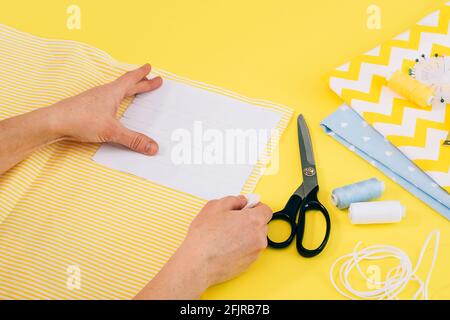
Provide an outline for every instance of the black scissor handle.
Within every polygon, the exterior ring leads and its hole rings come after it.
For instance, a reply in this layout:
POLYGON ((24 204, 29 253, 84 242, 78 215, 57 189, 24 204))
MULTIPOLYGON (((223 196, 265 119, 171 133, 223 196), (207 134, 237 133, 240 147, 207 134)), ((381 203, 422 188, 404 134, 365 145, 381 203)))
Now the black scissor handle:
POLYGON ((328 241, 330 233, 331 225, 330 217, 328 212, 326 208, 318 201, 317 196, 318 190, 318 186, 311 191, 302 204, 300 208, 298 221, 297 228, 297 249, 300 255, 304 257, 309 258, 314 257, 321 253, 325 247, 328 241), (306 249, 303 245, 303 239, 305 231, 306 221, 306 215, 308 211, 312 211, 314 210, 321 212, 325 219, 326 223, 326 230, 325 235, 321 244, 315 249, 306 249))
POLYGON ((289 236, 285 241, 281 242, 273 242, 268 236, 268 245, 273 248, 279 249, 288 247, 292 243, 294 238, 296 234, 297 226, 296 220, 297 216, 302 200, 298 195, 293 195, 291 197, 283 210, 274 214, 271 220, 272 221, 278 220, 287 222, 290 226, 291 232, 289 236))

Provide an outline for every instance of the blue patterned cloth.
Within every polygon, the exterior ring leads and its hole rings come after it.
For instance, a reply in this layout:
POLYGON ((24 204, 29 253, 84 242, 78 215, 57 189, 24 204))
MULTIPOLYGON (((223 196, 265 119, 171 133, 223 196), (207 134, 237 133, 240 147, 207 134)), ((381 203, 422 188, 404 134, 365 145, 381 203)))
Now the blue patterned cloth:
POLYGON ((344 104, 338 110, 322 121, 321 125, 324 129, 326 133, 342 144, 348 147, 350 151, 354 152, 366 160, 408 191, 426 203, 449 220, 450 220, 450 195, 437 184, 408 158, 363 119, 358 113, 348 106, 344 104))

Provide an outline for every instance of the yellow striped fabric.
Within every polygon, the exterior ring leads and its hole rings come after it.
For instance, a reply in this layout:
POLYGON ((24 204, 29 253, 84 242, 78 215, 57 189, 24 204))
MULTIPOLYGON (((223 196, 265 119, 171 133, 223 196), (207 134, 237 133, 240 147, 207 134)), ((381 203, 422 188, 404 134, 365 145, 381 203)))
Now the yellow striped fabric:
MULTIPOLYGON (((91 159, 98 148, 98 144, 85 144, 63 141, 43 148, 0 177, 0 299, 120 299, 131 298, 156 274, 182 241, 190 222, 204 204, 203 200, 127 174, 112 170, 95 163, 91 159), (80 279, 79 286, 73 283, 74 277, 80 279)), ((104 52, 88 45, 72 41, 43 39, 0 24, 0 120, 53 104, 58 101, 114 79, 134 66, 117 62, 104 52)), ((162 76, 278 111, 283 115, 277 128, 281 134, 288 124, 292 111, 286 107, 265 101, 245 98, 229 91, 176 76, 160 70, 155 70, 162 76)), ((243 193, 252 192, 277 142, 272 138, 263 157, 255 167, 251 176, 243 188, 243 193)), ((132 100, 126 99, 118 112, 123 112, 132 100)))

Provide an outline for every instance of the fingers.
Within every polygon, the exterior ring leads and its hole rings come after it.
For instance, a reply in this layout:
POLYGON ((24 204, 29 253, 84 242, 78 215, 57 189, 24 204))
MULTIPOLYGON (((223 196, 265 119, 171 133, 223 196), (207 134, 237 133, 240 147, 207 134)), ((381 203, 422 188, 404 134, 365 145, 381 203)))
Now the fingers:
POLYGON ((237 196, 230 196, 217 200, 213 200, 208 202, 206 206, 219 208, 228 211, 242 211, 254 216, 258 220, 264 224, 267 224, 271 219, 273 214, 271 208, 264 204, 260 203, 253 208, 244 209, 247 203, 247 198, 242 195, 237 196))
POLYGON ((109 142, 117 143, 126 147, 134 151, 147 155, 155 155, 158 151, 158 144, 154 140, 147 136, 141 133, 136 132, 125 127, 119 123, 117 128, 114 133, 111 137, 109 142))
POLYGON ((134 70, 129 71, 127 72, 117 79, 117 83, 118 82, 124 85, 131 86, 139 82, 145 78, 150 72, 152 67, 148 63, 134 70))
POLYGON ((264 204, 261 203, 254 207, 255 208, 248 209, 248 214, 255 215, 259 219, 265 224, 270 223, 268 222, 272 219, 273 213, 272 209, 268 206, 264 204))
POLYGON ((162 83, 161 77, 157 77, 152 79, 146 79, 147 75, 151 72, 151 68, 150 64, 145 64, 137 69, 127 72, 117 79, 116 82, 120 87, 123 91, 125 96, 131 96, 135 94, 151 91, 156 89, 160 87, 162 83))
POLYGON ((146 79, 142 80, 133 86, 127 91, 126 96, 130 96, 138 94, 152 91, 158 89, 162 84, 162 78, 158 76, 152 79, 146 79))
POLYGON ((240 210, 244 208, 247 203, 247 199, 242 195, 238 195, 240 196, 230 196, 220 199, 219 201, 222 207, 226 210, 240 210))

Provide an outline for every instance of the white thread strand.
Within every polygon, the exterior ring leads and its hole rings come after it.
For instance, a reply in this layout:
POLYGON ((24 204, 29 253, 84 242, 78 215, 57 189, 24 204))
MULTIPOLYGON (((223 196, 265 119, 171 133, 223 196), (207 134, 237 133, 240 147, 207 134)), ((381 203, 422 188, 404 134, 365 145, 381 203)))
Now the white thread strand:
POLYGON ((412 297, 413 300, 420 299, 428 300, 428 287, 437 257, 440 238, 440 230, 435 230, 430 233, 423 246, 414 269, 410 258, 405 252, 396 247, 388 245, 374 245, 359 250, 361 242, 357 243, 352 253, 347 254, 335 260, 330 270, 330 280, 337 291, 344 296, 353 300, 359 299, 382 300, 394 300, 399 299, 399 294, 403 291, 410 281, 414 281, 418 283, 419 287, 412 297), (394 258, 399 261, 398 265, 392 268, 387 272, 385 281, 375 281, 368 278, 361 268, 360 262, 364 260, 384 260, 382 259, 394 258), (372 281, 372 284, 379 286, 381 288, 368 291, 360 291, 355 289, 350 282, 349 276, 355 267, 361 277, 366 281, 372 281), (417 277, 417 272, 422 262, 425 252, 426 252, 433 237, 435 237, 433 256, 430 268, 424 282, 418 275, 417 277), (339 275, 340 285, 337 284, 334 278, 335 268, 341 261, 342 263, 339 269, 339 275))

